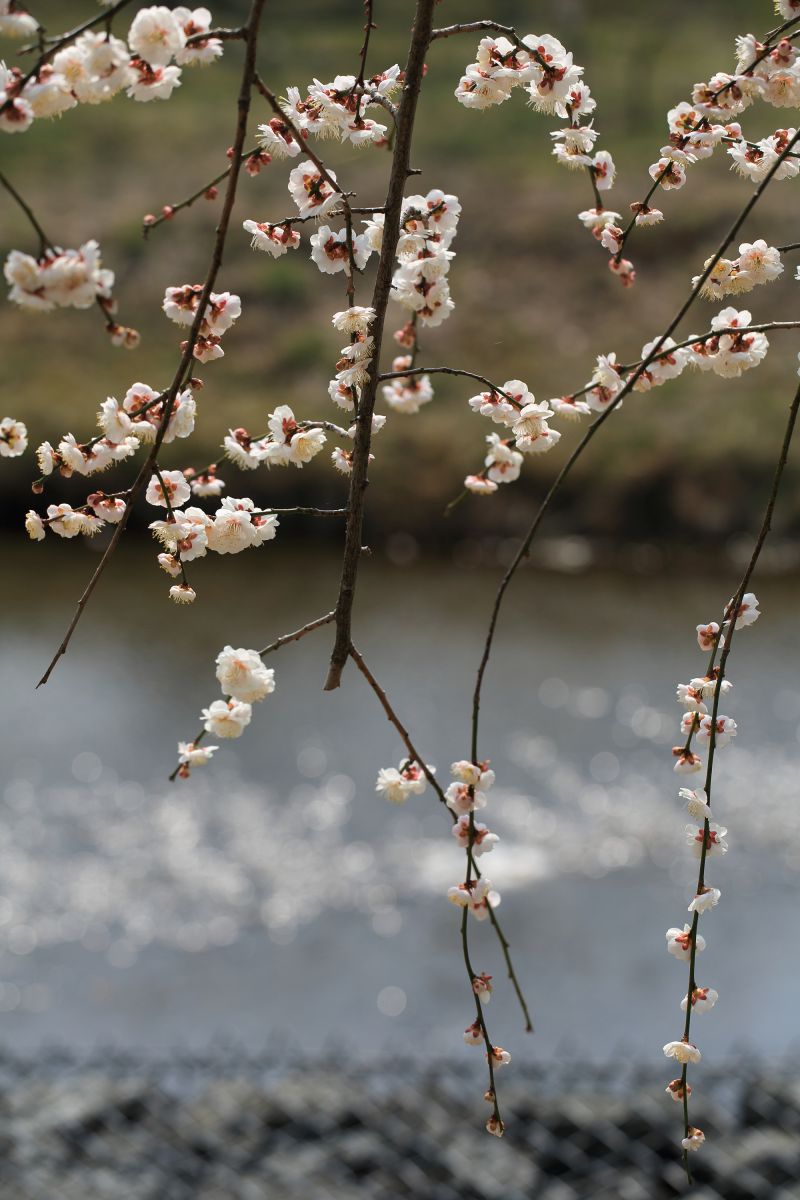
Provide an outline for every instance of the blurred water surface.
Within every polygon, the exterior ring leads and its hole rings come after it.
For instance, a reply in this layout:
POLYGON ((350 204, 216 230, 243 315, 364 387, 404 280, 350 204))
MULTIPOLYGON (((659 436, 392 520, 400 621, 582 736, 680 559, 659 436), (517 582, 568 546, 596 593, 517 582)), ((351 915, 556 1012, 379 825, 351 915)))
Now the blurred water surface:
MULTIPOLYGON (((273 547, 226 562, 194 564, 198 603, 189 611, 169 606, 150 553, 130 545, 103 582, 69 651, 45 689, 33 688, 96 556, 88 548, 7 546, 8 614, 4 628, 0 848, 0 1042, 30 1049, 54 1037, 87 1048, 101 1041, 155 1048, 202 1044, 220 1033, 254 1048, 275 1037, 310 1051, 334 1045, 368 1053, 387 1046, 421 1054, 457 1051, 469 1013, 455 912, 443 895, 462 875, 462 857, 431 791, 396 810, 374 794, 376 770, 401 759, 401 745, 363 679, 350 668, 338 694, 321 692, 331 631, 323 629, 272 656, 278 690, 255 710, 252 726, 188 781, 169 784, 177 740, 197 733, 199 709, 217 696, 213 659, 223 644, 259 646, 325 612, 334 596, 339 564, 323 550, 295 557, 273 547)), ((603 1058, 620 1044, 628 1057, 658 1058, 661 1043, 677 1035, 685 970, 664 951, 665 927, 684 922, 696 864, 684 847, 684 825, 670 753, 680 719, 674 685, 703 670, 693 626, 716 617, 736 581, 722 566, 716 578, 522 572, 509 597, 487 681, 480 749, 498 771, 488 821, 503 839, 483 864, 503 896, 501 915, 536 1019, 537 1037, 524 1040, 490 928, 474 925, 474 963, 499 979, 491 1010, 493 1036, 527 1060, 571 1053, 603 1058)), ((730 666, 735 688, 725 706, 741 727, 736 743, 720 753, 715 812, 729 830, 730 853, 708 871, 724 898, 703 924, 708 943, 698 975, 721 994, 714 1014, 698 1021, 697 1038, 705 1053, 747 1044, 764 1053, 782 1052, 796 1036, 800 997, 797 969, 800 853, 797 789, 800 719, 795 579, 770 577, 757 585, 765 617, 739 638, 730 666)), ((498 571, 366 560, 356 620, 356 641, 439 776, 468 750, 468 716, 474 667, 498 571)))

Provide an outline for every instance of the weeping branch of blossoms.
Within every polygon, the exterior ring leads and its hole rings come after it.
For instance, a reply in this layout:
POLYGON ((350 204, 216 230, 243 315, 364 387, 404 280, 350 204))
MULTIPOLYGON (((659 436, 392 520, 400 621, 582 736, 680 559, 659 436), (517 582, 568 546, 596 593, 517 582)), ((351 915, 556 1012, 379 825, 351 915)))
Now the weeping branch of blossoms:
POLYGON ((668 952, 689 965, 688 989, 680 1004, 685 1016, 682 1037, 663 1046, 665 1056, 681 1064, 681 1075, 668 1084, 666 1091, 682 1107, 684 1122, 683 1153, 687 1176, 692 1183, 689 1154, 700 1149, 706 1139, 702 1130, 690 1122, 689 1100, 692 1090, 687 1078, 689 1065, 700 1061, 700 1051, 690 1039, 692 1017, 712 1010, 719 996, 715 989, 697 984, 696 957, 707 945, 698 928, 701 916, 717 906, 722 892, 706 882, 707 859, 727 852, 726 829, 715 823, 711 807, 712 782, 716 751, 730 742, 737 732, 736 721, 720 713, 720 698, 733 687, 726 672, 735 632, 752 624, 760 615, 758 600, 748 589, 771 527, 771 523, 800 408, 800 386, 795 390, 763 520, 751 556, 736 592, 725 609, 721 622, 697 625, 697 640, 701 650, 711 651, 705 675, 677 688, 677 701, 686 708, 681 727, 687 735, 685 744, 675 747, 675 772, 684 775, 702 771, 702 760, 692 749, 692 738, 709 746, 703 789, 681 788, 679 794, 695 824, 686 826, 687 839, 699 861, 696 892, 688 907, 692 924, 668 929, 666 935, 668 952), (710 715, 706 703, 712 700, 710 715))
MULTIPOLYGON (((251 89, 255 71, 258 31, 265 0, 252 0, 248 22, 234 142, 234 157, 206 280, 196 299, 191 326, 176 373, 163 401, 163 407, 150 451, 126 496, 124 511, 116 519, 113 535, 95 571, 78 601, 75 612, 62 641, 37 686, 45 684, 60 658, 65 654, 73 633, 96 586, 120 541, 135 500, 147 481, 167 432, 180 389, 188 381, 195 351, 220 267, 235 197, 251 99, 251 89)), ((181 588, 179 596, 171 591, 174 599, 192 599, 191 589, 181 588)), ((29 517, 29 528, 37 538, 41 533, 34 520, 29 517)), ((122 444, 127 445, 129 438, 136 444, 129 448, 134 452, 139 443, 129 435, 122 444)), ((154 40, 157 47, 164 39, 160 33, 154 40)), ((178 26, 167 24, 168 34, 178 26)), ((170 58, 174 51, 171 45, 167 52, 170 58)), ((90 526, 86 531, 91 533, 95 530, 90 526)), ((181 41, 177 33, 174 40, 181 41)))
MULTIPOLYGON (((490 921, 529 1032, 533 1025, 496 911, 500 897, 477 863, 500 839, 483 823, 496 773, 478 751, 482 690, 505 595, 559 489, 598 431, 627 398, 675 379, 689 367, 732 379, 759 365, 770 348, 766 333, 797 329, 800 321, 756 321, 748 310, 726 306, 702 324, 706 332, 672 339, 695 302, 740 296, 778 279, 793 243, 777 248, 761 237, 728 251, 768 185, 800 174, 797 129, 779 129, 760 141, 748 139, 735 119, 755 100, 777 108, 800 107, 800 64, 795 46, 800 0, 778 0, 784 23, 759 42, 751 35, 737 39, 735 72, 715 74, 667 114, 669 144, 650 169, 652 186, 624 229, 601 201, 616 177, 612 156, 596 148, 595 101, 571 52, 552 34, 520 35, 512 28, 486 19, 433 30, 434 0, 417 0, 406 62, 369 76, 377 0, 364 0, 364 35, 354 72, 276 95, 256 69, 256 47, 264 0, 253 0, 243 28, 217 28, 208 10, 154 5, 136 11, 124 40, 112 32, 128 0, 122 0, 60 37, 51 38, 16 2, 0 0, 0 34, 36 37, 37 60, 27 74, 0 66, 0 132, 23 133, 38 121, 123 94, 135 102, 165 101, 183 82, 183 68, 216 61, 228 42, 245 44, 235 134, 224 168, 186 197, 144 218, 145 234, 201 199, 224 198, 204 282, 167 287, 162 311, 185 335, 174 377, 166 388, 135 381, 120 401, 108 396, 96 416, 101 432, 81 442, 71 433, 40 446, 34 492, 42 493, 50 476, 91 476, 144 450, 140 471, 127 488, 91 492, 80 506, 57 503, 26 517, 30 538, 86 536, 113 525, 112 537, 42 683, 63 653, 141 495, 158 516, 150 524, 173 602, 196 600, 186 569, 208 553, 235 554, 275 540, 281 516, 345 518, 341 574, 335 608, 258 651, 226 644, 215 660, 222 695, 203 708, 196 738, 179 744, 175 779, 210 761, 216 749, 205 738, 237 739, 252 721, 253 706, 274 693, 277 679, 263 657, 325 625, 336 629, 325 690, 337 689, 349 659, 364 678, 403 743, 399 765, 380 769, 375 790, 393 804, 431 790, 447 811, 463 870, 446 894, 458 908, 461 951, 475 1012, 463 1039, 487 1055, 490 1134, 504 1133, 495 1076, 511 1055, 491 1040, 486 1018, 492 978, 473 966, 472 921, 490 921), (657 190, 679 190, 692 163, 723 148, 738 172, 756 188, 669 325, 630 364, 601 353, 590 381, 574 392, 543 402, 519 378, 496 383, 477 371, 447 366, 421 367, 420 337, 446 319, 454 307, 448 280, 462 204, 442 188, 407 195, 416 112, 430 47, 438 40, 469 33, 484 34, 453 95, 471 111, 497 107, 522 89, 533 109, 567 122, 550 136, 558 163, 588 172, 595 206, 578 216, 609 254, 609 267, 626 287, 635 284, 635 266, 622 255, 634 228, 658 224, 663 215, 649 204, 657 190), (523 461, 553 449, 563 435, 556 423, 595 416, 552 483, 498 588, 477 670, 465 756, 452 762, 446 786, 426 760, 353 641, 353 616, 373 441, 388 419, 375 410, 380 395, 393 418, 418 414, 434 397, 433 379, 440 374, 460 377, 480 386, 467 407, 502 429, 487 435, 483 467, 465 479, 466 494, 489 496, 520 476, 523 461), (330 435, 337 439, 328 461, 347 486, 346 502, 332 507, 258 507, 248 496, 229 496, 216 464, 167 469, 160 451, 192 435, 202 380, 193 372, 224 357, 223 336, 243 316, 240 296, 216 289, 241 173, 254 176, 294 159, 286 184, 296 212, 240 223, 254 250, 275 260, 309 242, 311 260, 324 276, 339 276, 343 306, 330 320, 343 343, 326 393, 348 421, 306 418, 280 403, 255 433, 235 423, 221 438, 228 465, 239 470, 305 467, 320 455, 330 435), (385 195, 378 206, 354 205, 355 195, 314 147, 321 139, 385 151, 389 169, 385 195), (380 370, 390 300, 405 310, 390 370, 380 370), (252 148, 244 148, 251 107, 264 102, 269 109, 252 148), (371 255, 379 259, 368 304, 358 295, 371 255), (391 130, 372 116, 376 108, 391 116, 391 130), (210 514, 193 500, 219 502, 210 514)), ((711 655, 706 676, 681 688, 688 709, 678 767, 694 763, 693 739, 710 744, 706 796, 689 801, 705 819, 700 835, 701 867, 693 929, 672 931, 676 947, 690 934, 685 1046, 693 1009, 712 995, 695 996, 694 955, 706 856, 720 834, 706 819, 714 750, 736 727, 717 712, 734 628, 752 619, 754 598, 745 590, 767 530, 799 402, 796 398, 764 528, 751 567, 721 621, 701 634, 711 655)), ((111 284, 94 241, 75 251, 56 251, 17 189, 0 179, 39 237, 39 258, 11 251, 5 269, 11 301, 28 310, 103 304, 111 284)), ((24 453, 28 433, 20 421, 0 421, 0 457, 24 453)), ((689 1124, 685 1065, 682 1077, 686 1151, 703 1141, 689 1124)))

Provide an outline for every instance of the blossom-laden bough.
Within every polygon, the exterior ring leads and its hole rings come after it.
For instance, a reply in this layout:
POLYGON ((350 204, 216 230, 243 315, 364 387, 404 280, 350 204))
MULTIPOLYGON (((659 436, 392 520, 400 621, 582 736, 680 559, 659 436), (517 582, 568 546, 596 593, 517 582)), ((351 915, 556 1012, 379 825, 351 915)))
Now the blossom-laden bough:
MULTIPOLYGON (((221 695, 200 711, 201 728, 190 741, 180 741, 173 780, 208 762, 217 748, 205 738, 238 739, 253 719, 253 707, 275 692, 277 678, 263 658, 329 624, 335 632, 325 688, 338 689, 345 666, 352 661, 385 712, 404 748, 398 765, 379 770, 375 790, 394 805, 431 790, 441 805, 464 863, 447 896, 460 910, 460 940, 474 1017, 463 1033, 466 1044, 482 1048, 488 1065, 489 1133, 504 1131, 495 1074, 512 1056, 491 1038, 485 1015, 493 978, 475 966, 470 925, 486 920, 496 935, 528 1032, 533 1023, 497 914, 500 896, 477 863, 499 840, 484 820, 495 775, 479 748, 482 689, 506 593, 563 481, 605 424, 629 396, 668 384, 690 368, 733 379, 763 362, 771 334, 800 329, 800 321, 755 321, 750 311, 730 305, 713 314, 701 334, 677 334, 696 301, 739 297, 779 278, 798 242, 779 247, 766 237, 738 240, 767 187, 800 174, 800 131, 788 124, 757 140, 748 140, 738 118, 753 104, 800 109, 799 0, 777 0, 782 23, 763 37, 737 37, 734 70, 715 73, 667 112, 667 141, 648 170, 651 182, 626 221, 604 202, 617 177, 613 156, 597 144, 596 101, 572 53, 552 34, 525 34, 489 19, 433 28, 435 0, 416 0, 406 61, 368 73, 378 0, 364 0, 364 33, 355 72, 291 87, 279 98, 257 71, 266 0, 251 0, 241 28, 217 28, 207 8, 141 6, 119 37, 131 0, 104 1, 101 13, 54 37, 16 0, 0 0, 0 36, 28 38, 29 69, 0 66, 0 133, 25 133, 41 121, 121 95, 139 103, 167 100, 183 82, 183 68, 218 61, 227 43, 242 43, 243 57, 232 140, 224 169, 142 221, 146 237, 202 198, 223 201, 202 281, 170 285, 160 302, 165 318, 180 328, 173 376, 157 386, 139 381, 98 405, 98 433, 80 438, 68 431, 38 446, 37 495, 56 477, 90 477, 129 459, 140 465, 126 487, 88 492, 82 505, 53 502, 26 515, 27 534, 39 542, 49 533, 68 539, 112 527, 110 540, 41 683, 45 683, 68 644, 140 498, 158 512, 150 524, 174 602, 187 605, 197 598, 189 573, 206 554, 237 554, 274 540, 282 515, 345 518, 341 578, 334 608, 258 650, 227 644, 216 658, 221 695), (556 161, 586 175, 591 203, 577 218, 608 253, 608 267, 625 288, 635 286, 634 235, 665 220, 655 195, 684 188, 700 161, 722 153, 755 189, 699 272, 678 311, 629 364, 619 363, 615 350, 598 353, 592 378, 570 393, 539 401, 523 379, 494 382, 472 369, 419 363, 421 331, 434 330, 454 311, 451 275, 462 205, 438 180, 413 192, 411 157, 418 99, 438 40, 479 34, 478 49, 454 88, 455 101, 476 113, 497 107, 521 92, 534 112, 564 122, 550 134, 556 161), (478 664, 465 757, 454 757, 446 786, 423 755, 352 638, 372 438, 395 416, 418 415, 432 400, 439 373, 470 380, 468 408, 497 428, 484 434, 483 463, 464 480, 465 495, 489 496, 518 479, 526 461, 549 451, 582 419, 592 419, 547 492, 497 590, 478 664), (280 403, 254 433, 231 420, 220 441, 230 469, 303 468, 321 455, 332 433, 331 467, 346 480, 347 498, 336 508, 257 509, 251 497, 230 495, 216 463, 165 470, 159 462, 162 447, 192 437, 203 379, 196 373, 225 357, 225 336, 235 323, 248 324, 240 296, 218 284, 242 173, 255 177, 263 170, 284 171, 291 211, 274 215, 251 211, 237 225, 266 263, 307 246, 311 263, 343 291, 331 323, 344 342, 327 386, 328 401, 348 418, 307 417, 280 403), (319 150, 323 141, 383 153, 389 165, 385 193, 377 204, 361 204, 319 150), (403 312, 389 369, 381 369, 390 302, 403 312), (253 106, 260 105, 253 144, 246 148, 253 106), (376 263, 371 291, 363 276, 376 263), (389 412, 375 412, 380 396, 389 412)), ((718 994, 695 977, 699 917, 717 904, 721 892, 705 881, 706 860, 726 850, 725 830, 712 821, 711 788, 715 752, 738 731, 719 710, 734 633, 759 615, 755 596, 747 590, 769 528, 800 402, 800 389, 792 403, 771 494, 750 565, 719 623, 698 626, 698 645, 711 655, 705 672, 677 688, 685 712, 674 769, 683 776, 703 769, 696 745, 709 747, 704 789, 680 789, 693 822, 688 839, 701 864, 689 924, 667 930, 667 950, 689 965, 684 1034, 663 1048, 683 1069, 667 1090, 684 1107, 684 1159, 703 1144, 704 1134, 689 1122, 687 1069, 700 1055, 689 1039, 692 1016, 712 1009, 718 994)), ((0 174, 0 184, 29 221, 36 245, 9 253, 4 267, 11 303, 32 311, 99 307, 112 343, 135 351, 139 335, 116 322, 112 270, 102 265, 97 239, 66 251, 52 242, 14 183, 0 174)), ((29 441, 24 423, 9 417, 0 421, 0 457, 21 456, 29 441)))

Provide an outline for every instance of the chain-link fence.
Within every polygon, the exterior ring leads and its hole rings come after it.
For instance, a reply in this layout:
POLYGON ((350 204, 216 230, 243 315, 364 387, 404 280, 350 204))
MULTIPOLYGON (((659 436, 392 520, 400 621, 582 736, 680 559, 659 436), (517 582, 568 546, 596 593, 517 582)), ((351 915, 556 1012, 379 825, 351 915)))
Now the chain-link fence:
MULTIPOLYGON (((590 1066, 562 1062, 534 1070, 515 1068, 502 1078, 507 1134, 501 1143, 482 1132, 482 1075, 459 1065, 384 1061, 366 1066, 345 1060, 284 1061, 221 1050, 203 1056, 177 1055, 155 1061, 115 1053, 78 1058, 57 1050, 29 1059, 0 1055, 0 1195, 3 1200, 413 1200, 655 1200, 687 1193, 678 1150, 680 1111, 662 1092, 667 1075, 626 1065, 590 1066)), ((776 1067, 740 1062, 728 1070, 699 1069, 693 1119, 707 1131, 708 1143, 692 1160, 696 1176, 692 1200, 800 1200, 800 1068, 797 1062, 776 1067)))

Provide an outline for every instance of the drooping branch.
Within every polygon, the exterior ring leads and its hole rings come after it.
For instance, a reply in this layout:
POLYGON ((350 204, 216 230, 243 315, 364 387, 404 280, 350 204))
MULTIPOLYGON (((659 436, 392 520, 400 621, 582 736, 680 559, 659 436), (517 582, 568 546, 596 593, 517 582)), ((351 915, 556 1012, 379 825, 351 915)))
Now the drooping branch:
POLYGON ((237 117, 233 147, 232 165, 206 279, 193 322, 177 369, 165 399, 163 412, 155 440, 130 490, 122 518, 116 525, 111 540, 77 604, 73 617, 59 646, 37 686, 45 685, 59 660, 65 654, 75 629, 93 592, 120 542, 135 501, 150 476, 164 438, 177 396, 191 368, 194 349, 222 260, 241 167, 241 156, 247 129, 256 59, 258 33, 265 0, 252 0, 247 26, 246 47, 237 106, 237 117))
MULTIPOLYGON (((736 617, 757 565, 770 530, 782 478, 787 461, 800 407, 800 386, 798 386, 792 401, 770 492, 761 525, 748 563, 734 596, 726 610, 727 626, 723 620, 715 641, 714 654, 724 639, 724 643, 717 672, 710 723, 709 750, 704 785, 705 801, 710 807, 717 734, 719 704, 736 627, 736 617)), ((696 908, 693 914, 690 936, 691 946, 683 1041, 689 1042, 693 1005, 692 1001, 696 985, 695 971, 698 929, 700 914, 696 908)), ((710 831, 710 818, 705 816, 696 891, 699 896, 705 887, 705 871, 710 831)), ((687 1085, 688 1063, 683 1063, 681 1077, 683 1096, 684 1137, 688 1138, 690 1128, 687 1085)), ((688 1153, 685 1149, 683 1159, 689 1182, 692 1182, 688 1153)))
POLYGON ((383 237, 372 302, 375 315, 369 328, 373 340, 373 355, 368 378, 361 391, 356 414, 356 426, 348 502, 348 516, 337 607, 336 636, 324 690, 337 689, 350 651, 352 615, 361 545, 373 416, 378 384, 378 367, 399 234, 403 195, 409 172, 411 146, 418 98, 423 79, 425 54, 429 44, 435 0, 417 0, 415 15, 398 114, 390 177, 387 191, 383 237))

